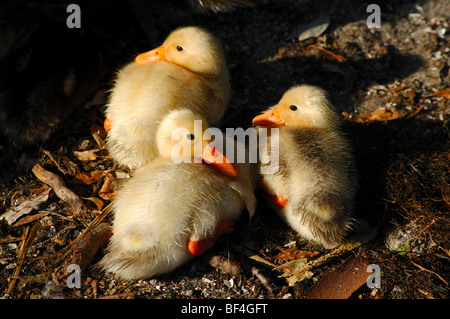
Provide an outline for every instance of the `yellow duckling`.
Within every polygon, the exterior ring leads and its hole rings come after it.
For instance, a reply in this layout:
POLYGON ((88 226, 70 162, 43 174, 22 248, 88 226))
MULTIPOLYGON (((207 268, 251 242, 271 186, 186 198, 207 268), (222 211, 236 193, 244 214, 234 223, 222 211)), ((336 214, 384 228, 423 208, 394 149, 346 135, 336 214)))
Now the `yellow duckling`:
POLYGON ((338 117, 323 90, 317 87, 306 85, 300 85, 289 89, 282 97, 278 104, 253 119, 253 124, 258 126, 278 128, 279 144, 271 147, 273 135, 268 128, 269 140, 260 145, 261 163, 261 171, 273 163, 273 155, 278 156, 278 170, 270 174, 261 174, 262 185, 273 197, 275 205, 279 208, 280 214, 294 230, 307 239, 317 242, 327 248, 335 247, 342 241, 351 224, 351 213, 357 185, 354 164, 349 143, 341 132, 338 117))
POLYGON ((215 147, 202 137, 207 127, 205 119, 188 110, 177 110, 170 113, 163 121, 157 133, 157 143, 161 156, 136 170, 133 177, 124 185, 114 202, 114 219, 113 232, 107 253, 100 262, 101 267, 116 274, 124 279, 141 279, 172 271, 186 262, 194 256, 201 255, 220 234, 233 231, 234 221, 246 207, 251 217, 254 211, 255 202, 254 189, 257 178, 257 167, 246 164, 233 164, 215 147), (201 128, 197 130, 193 121, 203 119, 201 128), (179 148, 180 143, 184 143, 190 148, 179 148))
POLYGON ((207 31, 199 27, 188 26, 178 29, 172 32, 160 47, 137 56, 136 60, 120 70, 115 82, 106 111, 105 127, 108 132, 107 146, 112 156, 119 164, 135 169, 157 157, 158 153, 155 138, 156 131, 163 118, 172 110, 182 108, 190 109, 200 114, 212 125, 217 125, 224 113, 230 97, 230 88, 228 71, 221 46, 217 38, 207 31))

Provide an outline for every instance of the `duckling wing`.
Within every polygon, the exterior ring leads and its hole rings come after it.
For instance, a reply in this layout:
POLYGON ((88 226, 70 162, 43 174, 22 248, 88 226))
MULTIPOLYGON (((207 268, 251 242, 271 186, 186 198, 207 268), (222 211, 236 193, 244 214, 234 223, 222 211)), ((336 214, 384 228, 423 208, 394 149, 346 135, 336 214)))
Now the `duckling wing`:
POLYGON ((356 189, 354 164, 348 143, 335 132, 327 132, 312 130, 302 130, 302 132, 295 132, 292 136, 297 146, 294 151, 288 152, 279 151, 285 157, 284 162, 288 163, 286 169, 288 173, 286 182, 289 186, 286 190, 288 199, 287 209, 284 213, 289 223, 303 235, 309 239, 313 239, 321 243, 326 247, 333 247, 339 243, 351 224, 351 218, 353 199, 356 189))

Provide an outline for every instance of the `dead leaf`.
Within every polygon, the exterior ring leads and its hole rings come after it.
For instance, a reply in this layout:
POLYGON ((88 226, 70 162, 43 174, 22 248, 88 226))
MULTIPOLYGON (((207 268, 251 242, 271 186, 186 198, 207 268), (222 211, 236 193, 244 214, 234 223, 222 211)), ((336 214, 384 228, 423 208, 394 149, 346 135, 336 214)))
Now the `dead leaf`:
POLYGON ((91 202, 95 204, 98 210, 101 210, 103 208, 104 204, 104 203, 101 199, 94 197, 90 197, 86 198, 82 197, 82 199, 91 201, 91 202))
POLYGON ((280 253, 274 257, 275 259, 282 260, 289 260, 305 258, 311 258, 319 254, 319 252, 315 251, 310 251, 298 250, 295 246, 294 244, 287 249, 279 248, 282 252, 280 253))
POLYGON ((46 216, 50 213, 46 212, 42 212, 44 213, 40 213, 33 215, 26 216, 17 221, 13 226, 15 227, 24 225, 46 216))
POLYGON ((39 207, 40 205, 48 200, 51 189, 49 187, 38 195, 33 195, 29 197, 23 202, 19 205, 12 207, 1 216, 2 219, 4 219, 11 225, 17 221, 21 217, 28 214, 39 207))
POLYGON ((304 279, 307 272, 312 270, 326 263, 330 260, 339 256, 360 246, 360 242, 347 242, 349 243, 342 244, 332 250, 324 255, 317 258, 308 262, 302 266, 299 264, 300 267, 293 268, 293 272, 291 276, 287 280, 289 286, 293 286, 295 283, 304 279))
POLYGON ((129 178, 129 174, 121 174, 124 172, 117 171, 115 172, 110 172, 110 173, 106 175, 105 180, 101 188, 98 193, 98 194, 102 199, 106 200, 110 200, 114 198, 117 194, 119 187, 119 180, 122 179, 129 178))
POLYGON ((342 112, 342 114, 345 118, 353 121, 359 123, 371 123, 381 121, 389 121, 397 119, 403 116, 397 109, 393 107, 388 108, 382 108, 378 109, 371 113, 358 114, 356 113, 351 114, 347 112, 342 112))
POLYGON ((302 41, 312 37, 319 37, 328 27, 330 23, 330 15, 325 15, 314 21, 308 24, 298 26, 288 37, 288 39, 296 38, 300 41, 302 41))
POLYGON ((107 134, 103 127, 100 126, 96 124, 93 124, 90 128, 91 133, 94 139, 99 146, 99 147, 103 148, 105 145, 105 141, 107 134))
POLYGON ((274 268, 278 267, 274 264, 268 261, 257 255, 253 255, 249 257, 249 258, 262 263, 268 265, 273 268, 274 268))
POLYGON ((300 259, 292 260, 285 263, 276 267, 275 268, 281 272, 283 272, 283 274, 279 277, 285 277, 289 276, 300 269, 302 267, 307 263, 307 258, 302 258, 300 259))
POLYGON ((88 185, 90 185, 98 181, 105 176, 111 171, 107 170, 96 170, 88 173, 81 173, 81 172, 75 175, 76 178, 80 180, 84 183, 88 185))
POLYGON ((447 99, 450 99, 450 89, 446 89, 448 90, 445 90, 429 94, 424 97, 443 97, 447 99))
POLYGON ((311 288, 308 293, 308 299, 348 299, 354 291, 355 291, 365 283, 371 274, 367 272, 367 266, 370 264, 365 260, 352 256, 337 268, 330 271, 311 288))
POLYGON ((43 187, 32 189, 30 190, 30 194, 35 195, 37 195, 45 191, 50 188, 48 185, 44 185, 43 187))

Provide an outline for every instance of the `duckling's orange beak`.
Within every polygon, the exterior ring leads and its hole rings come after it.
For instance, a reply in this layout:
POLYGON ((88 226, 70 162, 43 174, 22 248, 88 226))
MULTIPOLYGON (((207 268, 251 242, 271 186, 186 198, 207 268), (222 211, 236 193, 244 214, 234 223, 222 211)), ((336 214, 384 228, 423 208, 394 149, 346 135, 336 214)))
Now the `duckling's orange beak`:
POLYGON ((222 173, 227 176, 236 177, 240 176, 241 172, 239 168, 228 160, 225 155, 210 144, 207 144, 203 151, 202 159, 205 163, 214 167, 222 173))
POLYGON ((152 50, 138 55, 135 60, 137 64, 141 64, 152 63, 158 61, 168 61, 165 55, 165 49, 163 45, 161 45, 161 46, 157 48, 152 50))
POLYGON ((280 116, 279 111, 279 107, 276 107, 266 112, 255 117, 252 122, 254 125, 265 126, 275 126, 286 125, 286 123, 280 116))

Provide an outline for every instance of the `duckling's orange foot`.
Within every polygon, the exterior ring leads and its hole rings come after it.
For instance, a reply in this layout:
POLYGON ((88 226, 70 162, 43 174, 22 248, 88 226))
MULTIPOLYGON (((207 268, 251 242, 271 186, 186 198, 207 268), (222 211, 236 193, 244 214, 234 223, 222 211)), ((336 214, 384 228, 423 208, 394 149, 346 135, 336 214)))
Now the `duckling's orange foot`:
POLYGON ((196 256, 202 255, 210 245, 213 242, 222 235, 226 233, 230 233, 234 231, 234 221, 225 221, 218 224, 213 234, 205 239, 196 241, 189 240, 188 245, 188 250, 191 255, 196 256))
POLYGON ((273 197, 273 201, 276 206, 281 209, 285 208, 286 205, 288 201, 289 200, 282 195, 274 195, 273 197))
POLYGON ((109 118, 105 118, 104 124, 104 128, 107 133, 111 128, 111 120, 109 118))

